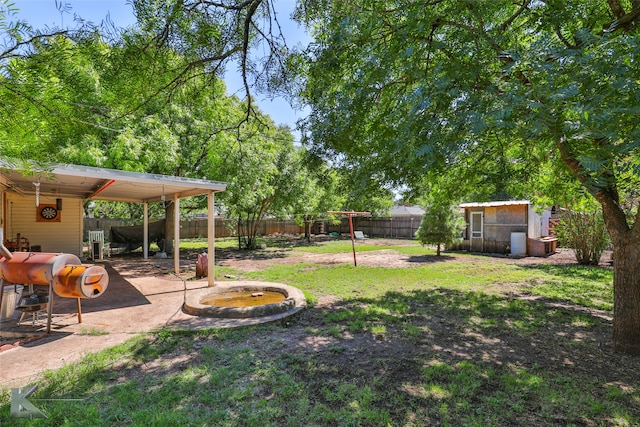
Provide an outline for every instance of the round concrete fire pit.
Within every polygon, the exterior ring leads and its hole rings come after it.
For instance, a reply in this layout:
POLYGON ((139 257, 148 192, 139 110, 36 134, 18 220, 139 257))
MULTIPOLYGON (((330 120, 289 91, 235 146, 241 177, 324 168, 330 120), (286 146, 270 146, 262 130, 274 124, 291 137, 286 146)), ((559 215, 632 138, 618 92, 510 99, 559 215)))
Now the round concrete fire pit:
POLYGON ((306 299, 300 290, 291 286, 277 283, 241 281, 229 283, 218 282, 216 286, 198 290, 187 294, 184 305, 184 312, 196 316, 202 316, 227 319, 237 319, 258 318, 274 316, 281 318, 292 315, 306 307, 306 299))

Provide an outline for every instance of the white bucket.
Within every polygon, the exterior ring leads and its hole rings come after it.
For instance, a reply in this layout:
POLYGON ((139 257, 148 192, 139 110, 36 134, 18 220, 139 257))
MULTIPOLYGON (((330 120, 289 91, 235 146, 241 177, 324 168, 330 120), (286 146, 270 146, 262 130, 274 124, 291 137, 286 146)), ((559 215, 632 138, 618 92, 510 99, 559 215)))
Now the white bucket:
POLYGON ((17 305, 21 298, 24 287, 23 285, 13 285, 4 287, 3 294, 2 305, 0 309, 0 321, 10 320, 13 316, 17 305))

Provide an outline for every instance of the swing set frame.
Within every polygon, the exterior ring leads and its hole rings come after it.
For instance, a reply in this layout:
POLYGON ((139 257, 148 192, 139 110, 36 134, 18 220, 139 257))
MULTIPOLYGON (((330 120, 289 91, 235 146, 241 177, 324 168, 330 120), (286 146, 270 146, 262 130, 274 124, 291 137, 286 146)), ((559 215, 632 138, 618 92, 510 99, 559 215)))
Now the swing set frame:
POLYGON ((354 262, 354 266, 357 266, 357 262, 355 246, 355 240, 353 224, 353 216, 371 216, 370 212, 341 211, 327 211, 327 214, 334 215, 347 215, 349 220, 349 226, 350 234, 352 245, 353 256, 354 262))

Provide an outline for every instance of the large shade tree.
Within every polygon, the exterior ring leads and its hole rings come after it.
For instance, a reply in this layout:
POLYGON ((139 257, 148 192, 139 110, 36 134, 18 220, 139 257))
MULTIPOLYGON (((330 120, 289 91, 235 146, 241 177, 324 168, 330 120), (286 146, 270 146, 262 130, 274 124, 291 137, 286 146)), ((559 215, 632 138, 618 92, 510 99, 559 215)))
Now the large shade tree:
POLYGON ((309 163, 305 152, 301 150, 299 160, 305 163, 307 167, 300 168, 299 180, 297 186, 299 193, 293 205, 293 216, 296 222, 304 227, 304 236, 310 243, 312 227, 315 221, 329 217, 333 221, 337 221, 332 216, 327 214, 328 211, 336 211, 340 209, 346 201, 346 197, 340 190, 340 177, 337 171, 323 164, 312 167, 314 162, 309 163))
MULTIPOLYGON (((120 131, 123 125, 113 122, 139 114, 147 114, 155 108, 171 102, 175 94, 195 79, 215 85, 227 69, 235 68, 244 82, 244 113, 235 126, 260 117, 251 95, 254 90, 281 90, 285 87, 286 47, 272 0, 203 2, 198 0, 134 0, 130 4, 137 19, 135 27, 124 29, 109 25, 109 21, 98 27, 80 18, 69 19, 67 26, 36 29, 17 19, 11 0, 0 0, 0 77, 11 77, 7 82, 0 80, 0 91, 7 102, 0 104, 2 127, 10 131, 6 138, 0 134, 0 142, 14 154, 24 158, 50 159, 46 152, 55 152, 65 142, 53 133, 60 131, 65 134, 65 126, 79 129, 78 135, 90 134, 85 143, 91 145, 105 137, 92 138, 93 131, 79 128, 78 123, 85 123, 86 127, 120 131), (12 111, 29 112, 18 118, 12 111), (22 59, 30 59, 27 69, 22 59)), ((61 13, 71 13, 67 4, 60 3, 61 13)))
MULTIPOLYGON (((4 51, 0 52, 0 64, 4 71, 0 77, 0 93, 5 101, 0 108, 7 111, 0 120, 0 147, 4 156, 48 162, 52 161, 188 177, 220 179, 216 174, 206 175, 212 170, 206 165, 209 150, 216 148, 219 139, 228 139, 228 129, 234 129, 245 116, 245 107, 237 98, 228 96, 222 81, 196 67, 191 67, 185 81, 178 85, 174 82, 176 66, 184 65, 186 60, 182 55, 169 49, 148 49, 152 37, 138 29, 130 28, 107 37, 94 27, 82 26, 77 29, 40 30, 16 24, 16 31, 6 33, 4 51)), ((165 233, 169 239, 173 238, 173 209, 171 199, 151 207, 152 213, 168 219, 165 233)), ((205 198, 188 199, 182 209, 207 207, 205 198)), ((141 206, 127 205, 131 215, 140 215, 141 206)), ((113 204, 103 204, 97 209, 113 211, 113 204)))
MULTIPOLYGON (((245 113, 244 120, 259 119, 260 111, 256 109, 252 95, 255 91, 274 92, 287 92, 293 81, 286 78, 288 48, 282 30, 273 0, 248 0, 244 1, 230 0, 212 1, 190 0, 170 0, 159 2, 155 0, 133 0, 132 5, 142 32, 150 36, 149 42, 140 53, 162 54, 166 52, 179 52, 182 60, 162 70, 173 78, 160 84, 151 83, 151 87, 158 93, 169 92, 187 82, 194 73, 205 73, 221 78, 226 70, 237 72, 243 82, 244 90, 245 113)), ((147 95, 154 98, 158 95, 151 90, 147 95)))
POLYGON ((104 46, 99 35, 84 28, 73 32, 53 29, 46 31, 32 29, 24 23, 10 20, 11 14, 2 15, 2 4, 0 4, 0 29, 4 30, 0 39, 0 145, 3 155, 26 159, 54 160, 68 140, 81 141, 85 138, 90 140, 104 128, 105 104, 99 93, 99 70, 104 64, 102 55, 104 46))
MULTIPOLYGON (((6 112, 0 119, 0 146, 2 154, 27 159, 68 162, 128 170, 240 182, 242 176, 252 176, 254 188, 260 187, 271 176, 257 173, 261 167, 249 165, 248 157, 273 169, 279 167, 269 163, 271 154, 286 157, 291 150, 280 145, 261 143, 265 137, 292 141, 290 131, 277 127, 254 106, 249 91, 264 74, 254 68, 257 58, 249 55, 253 48, 268 36, 271 40, 270 47, 276 49, 277 27, 266 31, 273 17, 271 3, 263 1, 210 3, 183 1, 158 2, 142 0, 131 2, 139 24, 127 30, 104 26, 96 27, 79 21, 69 27, 36 29, 14 19, 10 3, 0 0, 0 28, 5 31, 0 52, 0 92, 6 101, 0 105, 6 112), (228 64, 235 61, 245 83, 245 101, 226 95, 224 86, 218 77, 228 64), (224 168, 213 168, 209 162, 236 156, 242 158, 236 162, 226 162, 224 168)), ((244 214, 254 207, 242 206, 241 197, 231 200, 234 191, 227 194, 227 206, 244 214)), ((173 231, 171 201, 166 201, 167 235, 170 239, 173 231)), ((272 212, 278 205, 279 198, 266 197, 272 212)), ((269 58, 261 57, 260 62, 269 63, 269 58)), ((262 85, 268 85, 268 79, 262 78, 262 85)), ((246 195, 252 193, 250 188, 244 190, 246 195)))
POLYGON ((401 0, 391 2, 384 0, 353 1, 303 0, 299 16, 310 27, 317 41, 308 52, 307 83, 304 94, 313 109, 307 124, 311 136, 310 145, 316 152, 339 161, 357 163, 386 180, 415 185, 431 174, 458 172, 460 182, 473 182, 472 176, 495 170, 506 178, 527 180, 541 171, 563 170, 580 183, 601 204, 615 252, 613 343, 617 350, 640 355, 640 214, 637 201, 626 198, 640 183, 640 40, 637 23, 640 18, 640 0, 587 0, 567 2, 526 0, 511 1, 401 0))
POLYGON ((279 218, 289 215, 299 195, 298 184, 300 180, 303 166, 300 161, 300 154, 294 145, 293 138, 289 128, 275 125, 267 116, 261 116, 259 122, 247 123, 240 127, 235 138, 220 139, 218 144, 208 150, 209 165, 211 173, 215 173, 230 183, 225 192, 221 194, 220 198, 227 209, 226 216, 236 219, 236 229, 240 248, 253 249, 257 247, 257 238, 260 225, 267 216, 279 218))

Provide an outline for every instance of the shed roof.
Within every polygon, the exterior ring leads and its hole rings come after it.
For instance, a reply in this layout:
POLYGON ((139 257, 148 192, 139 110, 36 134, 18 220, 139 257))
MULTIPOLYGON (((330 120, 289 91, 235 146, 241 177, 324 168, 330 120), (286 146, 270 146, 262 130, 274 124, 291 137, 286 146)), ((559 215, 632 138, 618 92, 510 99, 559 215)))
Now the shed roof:
POLYGON ((479 202, 465 203, 459 205, 463 208, 472 207, 496 207, 503 206, 524 205, 528 205, 531 203, 527 200, 513 200, 511 201, 501 201, 483 202, 479 202))
POLYGON ((50 165, 46 171, 32 173, 26 176, 7 160, 0 158, 0 184, 10 190, 25 195, 35 195, 36 189, 34 182, 40 182, 40 194, 49 196, 129 202, 156 202, 165 199, 179 198, 224 191, 228 183, 207 180, 146 173, 133 172, 85 166, 58 164, 50 165))

